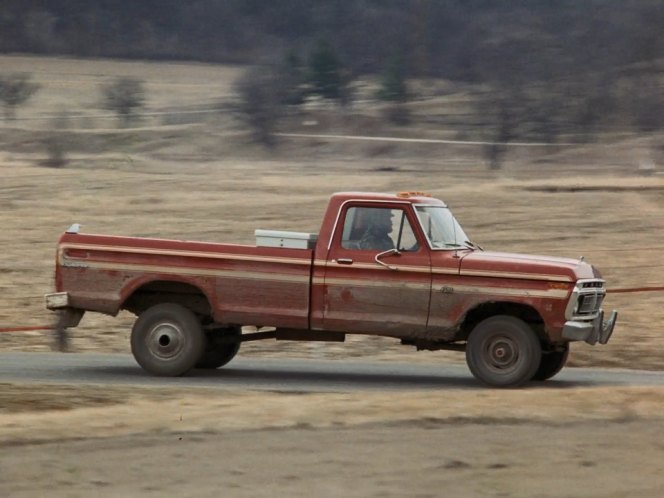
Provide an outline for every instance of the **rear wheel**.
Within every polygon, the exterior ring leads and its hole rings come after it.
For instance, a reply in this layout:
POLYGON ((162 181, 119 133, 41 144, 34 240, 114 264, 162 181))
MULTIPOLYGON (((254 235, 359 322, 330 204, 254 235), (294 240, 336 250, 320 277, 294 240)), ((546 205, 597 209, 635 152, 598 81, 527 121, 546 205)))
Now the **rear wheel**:
POLYGON ((239 351, 241 342, 223 342, 224 339, 237 337, 241 335, 241 329, 237 327, 224 328, 214 329, 206 334, 206 344, 205 351, 196 364, 196 368, 205 369, 214 369, 222 367, 233 359, 239 351))
POLYGON ((542 354, 540 342, 533 331, 526 323, 519 319, 511 316, 500 315, 485 319, 474 328, 469 336, 466 351, 466 361, 471 372, 478 380, 487 385, 495 387, 518 387, 533 378, 540 364, 542 354))
POLYGON ((205 346, 205 337, 201 324, 194 313, 181 305, 172 303, 162 303, 151 307, 139 315, 133 327, 131 337, 131 348, 136 361, 147 371, 158 376, 179 376, 190 370, 203 355, 205 346))
POLYGON ((569 345, 565 344, 564 349, 559 351, 545 352, 542 353, 540 364, 532 380, 543 381, 550 379, 560 372, 566 363, 569 355, 569 345))

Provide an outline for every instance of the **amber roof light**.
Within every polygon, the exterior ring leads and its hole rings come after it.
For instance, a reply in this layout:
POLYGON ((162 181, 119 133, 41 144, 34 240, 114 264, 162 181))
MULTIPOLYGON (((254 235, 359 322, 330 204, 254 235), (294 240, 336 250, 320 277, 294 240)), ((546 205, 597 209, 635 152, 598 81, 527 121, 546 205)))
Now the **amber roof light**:
POLYGON ((432 195, 425 192, 417 191, 405 191, 397 193, 397 197, 403 198, 407 198, 417 196, 428 197, 432 197, 432 195))

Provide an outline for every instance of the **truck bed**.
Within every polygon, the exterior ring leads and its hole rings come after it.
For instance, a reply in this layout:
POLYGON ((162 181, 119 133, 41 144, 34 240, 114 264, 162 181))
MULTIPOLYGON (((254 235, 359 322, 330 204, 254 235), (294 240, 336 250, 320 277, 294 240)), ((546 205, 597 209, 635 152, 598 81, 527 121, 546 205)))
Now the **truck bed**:
POLYGON ((201 289, 216 322, 303 328, 308 328, 311 275, 313 253, 312 249, 298 249, 198 242, 162 239, 125 237, 72 233, 65 233, 60 239, 57 255, 56 290, 69 292, 70 305, 76 308, 114 315, 124 308, 141 307, 140 299, 148 300, 151 293, 161 292, 186 293, 201 289))

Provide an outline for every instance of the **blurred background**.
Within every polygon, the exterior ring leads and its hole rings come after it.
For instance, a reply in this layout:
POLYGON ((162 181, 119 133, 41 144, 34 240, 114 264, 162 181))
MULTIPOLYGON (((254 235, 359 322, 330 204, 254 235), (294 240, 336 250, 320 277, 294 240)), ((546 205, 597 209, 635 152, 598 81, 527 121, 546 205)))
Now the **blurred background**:
MULTIPOLYGON (((371 100, 393 104, 382 109, 388 121, 404 125, 425 119, 431 126, 446 127, 456 138, 505 143, 521 140, 550 142, 594 140, 599 134, 651 133, 664 127, 664 94, 662 90, 664 6, 657 0, 520 1, 400 0, 284 0, 277 2, 262 0, 131 1, 81 0, 4 0, 0 6, 0 52, 93 58, 113 58, 253 65, 237 83, 240 108, 260 139, 268 144, 280 115, 319 98, 346 106, 371 100), (435 108, 427 105, 424 114, 416 102, 451 95, 458 97, 435 108)), ((118 73, 119 80, 102 90, 105 107, 129 121, 154 96, 139 77, 118 73)), ((12 67, 0 68, 2 100, 6 119, 16 118, 18 110, 40 87, 30 87, 30 67, 21 68, 21 74, 11 74, 12 67)), ((505 148, 495 144, 484 151, 491 166, 500 167, 505 148)), ((210 108, 210 101, 190 101, 190 111, 210 108)), ((80 112, 73 102, 61 102, 62 112, 80 112)))
MULTIPOLYGON (((637 289, 664 286, 661 252, 664 248, 664 4, 659 0, 512 0, 325 0, 177 0, 3 0, 0 4, 0 241, 0 327, 49 324, 50 316, 43 308, 42 295, 52 289, 53 253, 58 235, 74 221, 90 232, 251 243, 256 227, 316 232, 328 195, 337 190, 426 190, 448 202, 470 236, 487 249, 584 257, 601 269, 611 289, 637 289)), ((664 291, 608 294, 607 306, 622 310, 614 340, 602 351, 579 345, 571 363, 662 367, 664 291)), ((114 320, 86 315, 74 338, 77 350, 125 350, 132 316, 114 320)), ((0 349, 49 349, 48 331, 0 335, 0 349)), ((367 348, 347 348, 344 353, 376 354, 391 350, 364 338, 367 348)), ((292 346, 249 344, 248 351, 292 346)), ((336 355, 336 346, 320 346, 336 355)))

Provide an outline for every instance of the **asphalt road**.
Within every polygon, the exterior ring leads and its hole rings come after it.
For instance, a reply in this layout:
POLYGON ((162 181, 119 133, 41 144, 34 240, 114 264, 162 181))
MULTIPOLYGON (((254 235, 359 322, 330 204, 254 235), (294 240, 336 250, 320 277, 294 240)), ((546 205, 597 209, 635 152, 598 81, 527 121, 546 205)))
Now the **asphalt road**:
MULTIPOLYGON (((153 377, 142 370, 130 355, 109 354, 31 353, 6 352, 0 354, 0 382, 134 385, 149 386, 229 388, 297 392, 395 391, 446 389, 473 389, 482 388, 463 365, 390 363, 335 360, 267 359, 259 358, 245 359, 238 357, 230 365, 218 370, 194 370, 187 376, 176 378, 153 377)), ((610 369, 566 368, 558 376, 544 383, 534 383, 530 386, 565 387, 614 386, 651 386, 664 385, 664 372, 610 369)))

